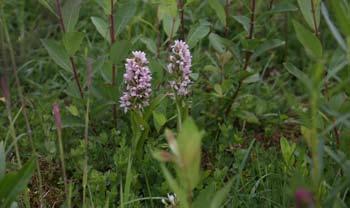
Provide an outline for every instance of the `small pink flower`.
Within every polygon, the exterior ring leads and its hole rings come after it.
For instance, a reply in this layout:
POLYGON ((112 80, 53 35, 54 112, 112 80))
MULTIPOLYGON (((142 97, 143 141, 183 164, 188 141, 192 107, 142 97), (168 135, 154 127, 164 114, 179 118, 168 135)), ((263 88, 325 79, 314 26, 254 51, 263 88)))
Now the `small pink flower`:
POLYGON ((152 91, 151 86, 151 82, 152 78, 150 70, 148 66, 148 61, 144 52, 138 51, 132 51, 133 57, 126 60, 127 63, 125 65, 126 71, 124 74, 124 82, 126 86, 122 96, 120 99, 120 107, 123 108, 125 113, 129 110, 143 110, 143 108, 149 105, 149 101, 152 91))
POLYGON ((309 208, 314 207, 314 205, 313 194, 311 192, 304 188, 298 188, 295 193, 295 198, 296 208, 309 208))
POLYGON ((176 40, 174 44, 171 46, 171 50, 172 54, 168 57, 170 62, 167 67, 167 71, 171 74, 173 75, 173 79, 169 82, 170 86, 175 92, 177 95, 181 96, 185 96, 189 93, 189 89, 191 82, 190 78, 192 62, 192 57, 190 52, 189 47, 184 41, 180 40, 176 40))

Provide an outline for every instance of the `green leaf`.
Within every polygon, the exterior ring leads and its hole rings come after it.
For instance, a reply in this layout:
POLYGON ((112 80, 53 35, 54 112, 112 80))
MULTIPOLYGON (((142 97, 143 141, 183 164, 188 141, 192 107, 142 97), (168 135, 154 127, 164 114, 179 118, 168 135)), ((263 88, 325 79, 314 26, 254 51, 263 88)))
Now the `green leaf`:
POLYGON ((42 43, 48 52, 50 56, 54 61, 54 62, 62 68, 70 72, 71 72, 71 66, 69 60, 69 56, 65 50, 60 44, 55 41, 51 40, 41 40, 42 43))
POLYGON ((244 29, 247 33, 249 32, 250 24, 250 19, 248 17, 244 16, 234 16, 233 18, 242 25, 244 29))
POLYGON ((40 4, 41 4, 46 8, 53 14, 57 17, 57 15, 55 11, 54 7, 52 3, 52 1, 48 0, 38 0, 40 4))
POLYGON ((296 21, 293 21, 293 23, 296 33, 296 35, 298 39, 304 47, 307 53, 310 57, 318 59, 322 58, 322 52, 323 54, 321 42, 319 40, 312 32, 307 29, 302 25, 296 21))
POLYGON ((162 20, 166 15, 170 15, 173 19, 174 18, 177 16, 177 1, 175 0, 161 0, 159 1, 159 5, 158 16, 159 20, 162 20))
POLYGON ((204 133, 199 131, 192 118, 187 118, 184 122, 181 130, 177 138, 178 143, 178 147, 181 159, 181 170, 179 170, 182 176, 181 180, 186 181, 187 185, 191 190, 195 188, 199 181, 200 177, 200 173, 201 151, 201 140, 204 133))
POLYGON ((285 45, 285 41, 282 41, 278 39, 272 39, 274 40, 269 40, 265 42, 256 49, 253 54, 251 58, 253 60, 266 52, 270 50, 278 47, 283 46, 285 45))
POLYGON ((202 24, 200 25, 193 29, 192 28, 188 38, 188 43, 190 47, 191 48, 192 48, 197 45, 198 42, 202 39, 207 36, 210 31, 210 29, 208 25, 204 25, 202 24))
MULTIPOLYGON (((299 7, 301 11, 302 15, 303 13, 304 18, 308 25, 309 25, 310 29, 314 30, 314 23, 312 9, 312 4, 313 0, 298 0, 299 7)), ((315 10, 316 22, 318 28, 320 21, 320 8, 319 3, 317 3, 316 8, 315 6, 315 10)), ((319 2, 320 1, 315 0, 315 2, 319 2)))
POLYGON ((66 34, 65 32, 63 39, 63 43, 66 49, 67 53, 71 56, 73 56, 79 49, 84 37, 84 34, 80 32, 67 32, 66 34))
POLYGON ((224 53, 226 49, 224 45, 224 41, 222 37, 214 33, 211 33, 209 36, 209 40, 211 45, 216 51, 220 53, 224 53))
POLYGON ((200 191, 199 195, 196 198, 193 204, 193 208, 200 208, 207 207, 212 201, 212 199, 215 193, 215 184, 213 183, 209 185, 204 189, 205 190, 200 191))
POLYGON ((6 172, 6 157, 3 141, 1 141, 0 144, 0 182, 4 176, 6 172))
MULTIPOLYGON (((105 15, 110 15, 111 13, 111 0, 95 0, 95 1, 104 11, 105 15)), ((114 5, 116 2, 116 0, 114 0, 113 3, 114 5)))
POLYGON ((325 3, 321 3, 321 11, 324 18, 333 36, 338 43, 341 48, 345 51, 347 51, 347 46, 337 27, 334 24, 329 15, 329 13, 327 7, 323 4, 325 3))
POLYGON ((294 163, 294 159, 293 154, 295 150, 296 146, 294 142, 292 145, 291 145, 286 138, 282 137, 280 140, 280 144, 282 155, 286 165, 290 166, 291 165, 294 163))
POLYGON ((253 113, 246 111, 241 111, 243 112, 239 112, 237 116, 242 119, 249 123, 257 124, 261 123, 260 122, 256 115, 253 113))
POLYGON ((137 7, 137 5, 135 1, 134 0, 130 0, 123 4, 121 6, 117 8, 116 19, 116 34, 119 35, 126 27, 131 20, 135 15, 137 7))
POLYGON ((170 15, 164 15, 163 20, 163 29, 169 38, 175 36, 179 28, 180 24, 180 19, 177 17, 173 17, 170 15))
POLYGON ((350 9, 349 4, 342 0, 333 0, 329 2, 331 6, 332 10, 335 15, 335 19, 341 30, 346 36, 350 36, 350 9))
POLYGON ((76 24, 78 20, 79 16, 80 9, 82 0, 68 0, 63 7, 62 12, 64 24, 67 32, 73 32, 76 24))
POLYGON ((159 132, 160 130, 164 125, 167 121, 167 120, 166 116, 162 113, 155 111, 153 113, 153 119, 156 130, 159 132))
POLYGON ((181 208, 189 208, 189 205, 187 200, 187 196, 184 190, 181 189, 178 183, 174 178, 169 171, 164 165, 165 164, 161 164, 161 168, 164 175, 166 179, 166 180, 170 187, 176 194, 182 205, 181 208))
POLYGON ((142 42, 146 45, 147 49, 155 55, 156 53, 157 55, 157 46, 154 40, 154 39, 143 37, 140 38, 141 42, 142 42))
POLYGON ((287 2, 283 2, 275 4, 273 8, 269 13, 275 13, 292 12, 296 11, 299 9, 296 6, 291 3, 287 2))
POLYGON ((120 64, 123 60, 127 58, 129 52, 131 47, 131 42, 127 40, 118 40, 112 45, 110 55, 111 61, 115 64, 120 64))
POLYGON ((0 204, 4 207, 8 207, 16 198, 18 194, 24 190, 31 177, 33 172, 35 168, 35 158, 33 158, 25 164, 17 173, 10 173, 6 175, 5 176, 0 182, 0 204))
POLYGON ((102 36, 104 38, 110 43, 111 43, 110 35, 109 30, 109 26, 108 21, 107 23, 104 19, 97 17, 91 17, 92 22, 96 28, 97 30, 102 36))
POLYGON ((223 6, 220 2, 219 0, 208 0, 208 2, 210 6, 215 12, 221 22, 225 27, 226 24, 226 16, 225 11, 223 6))
POLYGON ((299 69, 292 64, 290 63, 284 63, 284 66, 288 71, 290 73, 300 80, 310 91, 312 87, 311 85, 311 81, 307 75, 299 69))
POLYGON ((223 203, 227 197, 233 184, 234 180, 232 178, 223 188, 216 193, 216 194, 212 199, 210 206, 210 208, 220 208, 223 203))

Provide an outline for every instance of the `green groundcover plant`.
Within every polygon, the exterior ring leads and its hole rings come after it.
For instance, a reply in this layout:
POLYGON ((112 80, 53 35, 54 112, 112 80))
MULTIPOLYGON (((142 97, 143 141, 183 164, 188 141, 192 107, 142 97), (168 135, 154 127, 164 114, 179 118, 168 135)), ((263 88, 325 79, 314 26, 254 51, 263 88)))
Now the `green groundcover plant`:
POLYGON ((320 207, 345 208, 350 206, 350 0, 28 0, 0 0, 0 207, 81 207, 85 208, 110 207, 220 208, 225 207, 292 207, 303 208, 320 207))

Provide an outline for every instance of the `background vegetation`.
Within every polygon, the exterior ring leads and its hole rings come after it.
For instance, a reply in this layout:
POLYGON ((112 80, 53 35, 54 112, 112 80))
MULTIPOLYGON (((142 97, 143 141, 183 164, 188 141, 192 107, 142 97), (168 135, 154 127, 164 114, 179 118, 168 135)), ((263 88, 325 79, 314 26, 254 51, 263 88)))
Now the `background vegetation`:
POLYGON ((0 106, 0 207, 233 207, 348 207, 350 203, 349 191, 350 177, 350 5, 348 0, 165 0, 0 0, 1 87, 0 106), (126 113, 118 105, 124 86, 125 59, 136 49, 146 52, 152 74, 152 94, 149 106, 142 111, 132 110, 126 113), (190 95, 175 100, 169 85, 170 76, 166 69, 169 62, 170 46, 178 39, 186 41, 192 54, 192 66, 190 95))

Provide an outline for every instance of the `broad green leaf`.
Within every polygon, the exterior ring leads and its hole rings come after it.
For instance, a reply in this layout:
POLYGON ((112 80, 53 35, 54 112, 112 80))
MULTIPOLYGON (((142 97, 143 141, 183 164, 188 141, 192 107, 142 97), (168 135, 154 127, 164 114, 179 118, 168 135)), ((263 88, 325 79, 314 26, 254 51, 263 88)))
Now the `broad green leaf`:
POLYGON ((143 42, 146 46, 148 50, 154 54, 157 54, 157 46, 154 40, 154 39, 143 37, 139 39, 142 41, 140 42, 143 42))
POLYGON ((272 49, 285 45, 285 41, 283 41, 276 39, 272 39, 274 40, 269 40, 265 42, 256 49, 253 54, 251 58, 254 59, 258 57, 264 53, 272 49))
POLYGON ((223 6, 220 2, 219 0, 208 0, 208 2, 210 6, 215 12, 221 22, 225 27, 226 24, 226 16, 225 11, 223 6))
POLYGON ((250 19, 248 17, 244 16, 234 16, 233 18, 242 25, 244 29, 247 33, 249 32, 250 24, 250 19))
POLYGON ((210 208, 220 208, 223 203, 228 196, 229 193, 234 181, 232 178, 222 189, 218 191, 212 199, 211 203, 210 204, 210 208))
POLYGON ((70 72, 71 72, 71 66, 69 60, 69 56, 65 50, 60 44, 55 41, 51 40, 41 40, 42 43, 48 52, 50 56, 54 61, 54 62, 62 68, 70 72))
POLYGON ((199 181, 200 177, 200 173, 201 151, 201 140, 204 133, 199 131, 192 118, 187 118, 184 122, 181 130, 177 138, 179 151, 181 159, 181 170, 179 170, 183 180, 187 178, 187 181, 185 180, 187 184, 190 189, 194 189, 199 181))
POLYGON ((215 184, 213 183, 209 185, 203 190, 201 191, 200 192, 194 201, 193 205, 193 208, 201 208, 206 207, 210 204, 215 193, 215 184))
POLYGON ((108 21, 107 23, 104 19, 97 17, 91 17, 91 19, 98 32, 102 35, 102 37, 106 39, 109 43, 111 42, 109 30, 109 26, 108 21))
POLYGON ((276 3, 272 9, 272 10, 268 12, 271 13, 275 13, 292 12, 296 11, 299 9, 296 6, 289 2, 279 2, 281 3, 276 3))
POLYGON ((293 23, 296 33, 296 35, 298 39, 304 47, 308 55, 312 57, 313 58, 319 59, 322 58, 322 52, 323 54, 321 42, 319 40, 312 32, 307 29, 302 25, 296 21, 293 21, 293 23))
POLYGON ((192 30, 191 31, 188 38, 188 43, 191 48, 192 48, 202 39, 207 36, 210 31, 210 29, 208 25, 200 25, 198 26, 192 30))
POLYGON ((84 34, 80 32, 67 32, 66 34, 65 32, 63 39, 63 43, 66 49, 67 53, 71 56, 73 56, 79 49, 84 37, 84 34))
POLYGON ((82 0, 68 0, 63 7, 62 12, 64 24, 67 32, 73 32, 76 24, 78 21, 81 4, 82 0))
MULTIPOLYGON (((111 0, 95 0, 95 1, 104 11, 105 15, 110 15, 111 13, 111 0)), ((115 4, 117 0, 113 0, 113 4, 115 4)))
POLYGON ((57 16, 57 15, 54 8, 53 1, 51 0, 38 0, 40 4, 41 4, 46 8, 53 14, 56 16, 57 16))
POLYGON ((164 125, 167 121, 167 119, 164 114, 156 111, 154 111, 153 114, 153 118, 154 124, 158 132, 160 131, 160 130, 164 125))
POLYGON ((162 20, 166 15, 170 15, 173 19, 174 18, 177 16, 177 1, 175 0, 161 0, 159 1, 159 5, 158 16, 159 20, 162 20))
POLYGON ((130 0, 125 3, 121 5, 117 8, 115 26, 115 31, 118 36, 126 27, 131 20, 135 15, 137 7, 137 5, 135 1, 134 0, 130 0))
POLYGON ((316 23, 317 27, 319 27, 320 19, 320 4, 316 2, 321 2, 318 0, 298 0, 299 7, 303 15, 305 20, 311 29, 314 30, 315 26, 313 18, 312 7, 312 2, 315 2, 315 11, 316 23))
POLYGON ((292 64, 290 63, 284 63, 284 67, 288 70, 287 71, 297 78, 310 90, 311 90, 311 81, 307 75, 299 69, 292 64))
POLYGON ((226 48, 225 49, 223 38, 220 36, 214 33, 211 33, 209 36, 209 40, 211 45, 216 51, 220 53, 224 53, 226 48))
POLYGON ((0 182, 0 204, 4 207, 8 207, 25 188, 27 184, 30 179, 35 168, 35 158, 33 158, 25 164, 17 173, 10 173, 4 176, 4 177, 0 182))
POLYGON ((339 26, 341 30, 346 36, 350 36, 350 9, 349 4, 342 0, 333 0, 329 2, 330 4, 335 17, 336 21, 339 26))
POLYGON ((74 105, 71 105, 65 108, 74 116, 79 117, 79 112, 78 108, 74 105))
POLYGON ((4 146, 3 141, 1 141, 0 144, 0 181, 1 181, 5 174, 6 170, 6 158, 4 146))
POLYGON ((110 55, 111 61, 115 64, 119 64, 124 61, 123 60, 127 58, 129 52, 131 47, 131 42, 126 40, 118 40, 112 45, 110 55))
POLYGON ((294 163, 294 159, 293 154, 295 150, 295 144, 290 144, 286 138, 282 137, 280 140, 280 145, 283 158, 285 162, 288 166, 293 164, 294 163))
POLYGON ((177 17, 173 17, 170 15, 164 15, 163 20, 163 29, 169 38, 172 37, 176 36, 176 34, 179 28, 180 24, 180 19, 177 17))

